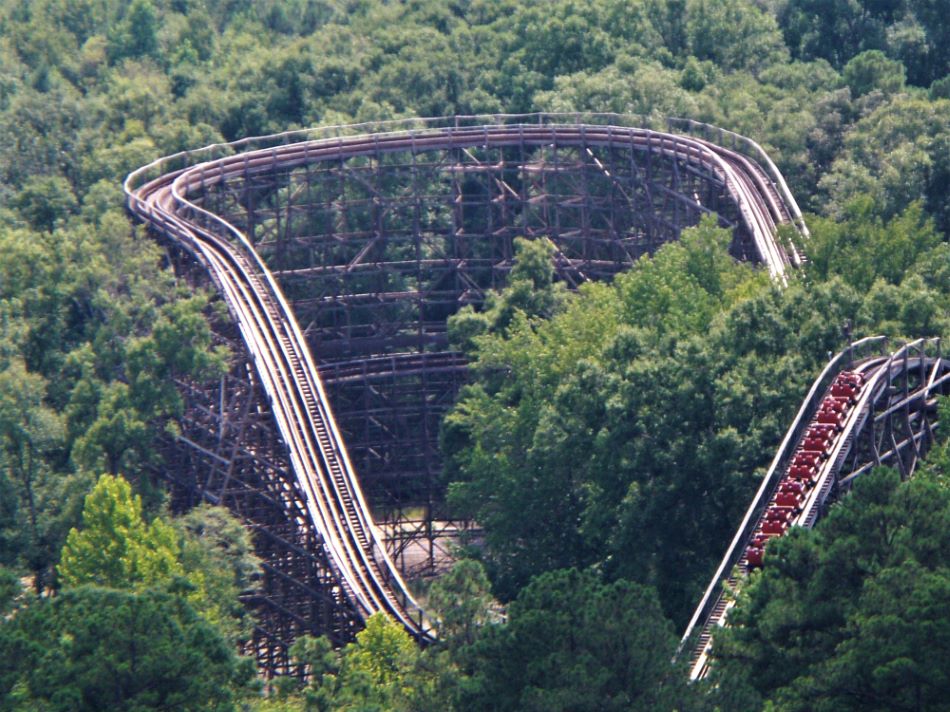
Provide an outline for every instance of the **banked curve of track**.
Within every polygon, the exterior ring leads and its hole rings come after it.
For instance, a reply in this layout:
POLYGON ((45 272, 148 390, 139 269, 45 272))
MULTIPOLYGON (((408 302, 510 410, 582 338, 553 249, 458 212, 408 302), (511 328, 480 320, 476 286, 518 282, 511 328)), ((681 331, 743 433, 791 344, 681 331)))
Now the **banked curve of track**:
POLYGON ((174 170, 172 160, 162 159, 130 175, 125 184, 129 210, 144 222, 191 253, 210 274, 239 329, 268 396, 309 516, 323 538, 323 546, 344 594, 363 619, 380 610, 401 623, 417 640, 430 639, 432 629, 383 546, 334 419, 316 367, 293 314, 274 278, 246 236, 222 219, 188 200, 191 191, 214 182, 313 162, 431 146, 440 148, 514 144, 581 146, 613 145, 625 142, 702 167, 720 178, 756 248, 757 256, 776 280, 783 281, 787 268, 800 263, 799 255, 776 240, 776 225, 801 219, 796 206, 790 206, 765 171, 740 153, 692 137, 628 127, 576 124, 509 124, 393 132, 306 141, 232 155, 174 170))

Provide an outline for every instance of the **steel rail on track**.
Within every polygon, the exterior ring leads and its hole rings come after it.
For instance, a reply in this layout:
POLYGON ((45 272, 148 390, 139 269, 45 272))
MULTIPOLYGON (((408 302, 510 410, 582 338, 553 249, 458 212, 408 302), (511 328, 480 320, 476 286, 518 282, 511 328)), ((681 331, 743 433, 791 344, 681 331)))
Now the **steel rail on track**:
POLYGON ((807 239, 809 232, 802 213, 782 174, 778 169, 767 152, 755 141, 747 137, 704 122, 681 118, 670 118, 665 122, 669 130, 682 130, 694 136, 698 134, 708 143, 722 147, 728 142, 732 144, 734 150, 743 150, 746 156, 753 159, 753 165, 765 173, 765 183, 769 185, 771 190, 776 191, 801 235, 807 239))
POLYGON ((345 456, 321 387, 318 398, 312 398, 314 382, 307 375, 300 358, 301 351, 306 361, 309 354, 297 332, 298 346, 286 332, 289 324, 260 280, 226 241, 195 224, 174 216, 175 197, 169 181, 151 182, 138 195, 132 208, 188 247, 210 270, 252 354, 272 405, 312 518, 328 544, 326 548, 346 594, 364 617, 382 610, 400 622, 418 638, 429 637, 429 629, 421 613, 382 547, 358 487, 346 481, 345 474, 353 468, 338 461, 345 456))
MULTIPOLYGON (((280 345, 273 351, 285 359, 281 375, 295 374, 297 383, 288 381, 283 388, 288 394, 300 393, 305 403, 292 405, 293 417, 287 426, 301 430, 299 423, 309 424, 316 430, 310 434, 304 427, 296 443, 318 466, 305 481, 310 499, 327 505, 321 509, 322 521, 327 522, 337 534, 332 540, 343 546, 349 564, 345 569, 360 579, 361 586, 351 587, 366 615, 379 610, 386 610, 417 635, 423 636, 421 610, 412 599, 396 568, 389 559, 369 516, 369 512, 331 413, 323 387, 309 351, 297 326, 279 288, 255 252, 246 245, 268 283, 269 290, 262 285, 258 276, 251 276, 251 280, 258 283, 258 294, 275 294, 280 309, 271 303, 268 310, 273 320, 289 332, 279 337, 280 345), (311 489, 314 481, 325 483, 319 476, 320 471, 329 474, 329 496, 311 489), (407 619, 402 609, 408 604, 417 611, 419 620, 407 619), (384 599, 393 593, 401 599, 398 605, 384 599), (396 585, 390 585, 385 580, 397 578, 396 585)), ((194 211, 214 220, 216 216, 189 204, 194 211)), ((172 194, 180 205, 184 202, 176 193, 176 181, 172 186, 172 194)), ((245 237, 232 228, 232 233, 245 243, 245 237)), ((310 470, 304 462, 297 465, 305 472, 310 470)))
POLYGON ((880 336, 863 339, 832 358, 815 381, 802 403, 796 416, 782 441, 725 554, 692 617, 682 638, 681 647, 691 640, 698 628, 704 625, 721 592, 720 587, 741 557, 744 547, 757 521, 791 456, 822 396, 836 373, 853 360, 854 355, 868 351, 873 352, 887 343, 887 338, 880 336))
MULTIPOLYGON (((786 269, 800 260, 775 241, 776 225, 794 218, 798 207, 790 208, 772 178, 745 155, 701 139, 639 128, 601 124, 546 123, 558 118, 535 114, 539 121, 497 124, 465 125, 466 117, 443 120, 441 127, 425 121, 398 122, 387 125, 392 130, 371 134, 353 134, 353 127, 343 127, 338 135, 307 140, 311 132, 295 132, 213 146, 160 159, 129 175, 124 184, 130 211, 191 253, 211 275, 241 332, 270 401, 278 429, 285 443, 307 511, 294 516, 308 516, 319 532, 333 572, 345 594, 362 618, 380 610, 388 613, 418 639, 430 638, 432 629, 383 546, 333 416, 313 357, 280 287, 246 235, 222 218, 189 200, 192 193, 221 182, 315 163, 390 152, 486 146, 627 146, 678 161, 722 185, 735 206, 761 260, 775 279, 783 282, 786 269)), ((285 491, 289 511, 295 493, 285 491)))
MULTIPOLYGON (((898 443, 891 432, 893 449, 882 452, 875 451, 868 462, 842 477, 841 472, 855 445, 855 438, 867 428, 882 429, 886 420, 895 414, 909 412, 912 405, 920 415, 933 406, 933 395, 946 392, 950 382, 950 364, 941 356, 939 339, 917 339, 888 354, 886 337, 876 336, 855 342, 832 358, 812 385, 779 448, 731 543, 711 580, 682 637, 676 657, 690 651, 690 679, 702 679, 709 670, 709 653, 714 629, 726 624, 727 613, 735 601, 729 598, 734 592, 724 590, 728 582, 733 589, 745 574, 740 564, 760 519, 830 386, 839 372, 846 369, 854 369, 864 374, 866 380, 834 446, 821 466, 814 486, 792 525, 812 528, 827 505, 832 492, 846 490, 858 476, 883 463, 892 462, 906 447, 913 447, 915 458, 921 457, 921 442, 936 426, 935 422, 918 433, 912 431, 898 443), (882 410, 876 410, 875 404, 893 391, 895 376, 903 376, 905 391, 898 400, 882 410), (909 373, 921 372, 920 384, 912 391, 909 386, 909 373)), ((907 476, 914 470, 905 470, 901 460, 902 475, 907 476)))

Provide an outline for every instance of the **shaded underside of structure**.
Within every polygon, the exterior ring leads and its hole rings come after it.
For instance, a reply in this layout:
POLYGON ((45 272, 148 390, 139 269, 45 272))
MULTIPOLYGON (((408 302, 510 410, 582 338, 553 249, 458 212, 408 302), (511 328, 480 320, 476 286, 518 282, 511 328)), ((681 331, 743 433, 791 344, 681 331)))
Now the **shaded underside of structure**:
MULTIPOLYGON (((512 266, 515 237, 549 238, 555 246, 555 275, 572 288, 591 279, 609 279, 710 214, 734 233, 730 252, 738 259, 765 262, 774 275, 798 257, 761 242, 797 212, 778 196, 776 181, 742 155, 688 137, 601 125, 559 124, 545 118, 536 125, 452 126, 290 143, 282 138, 257 151, 220 150, 202 164, 189 155, 153 165, 128 186, 133 210, 171 239, 179 265, 198 284, 208 284, 209 258, 194 247, 195 235, 226 241, 245 257, 256 252, 279 286, 315 363, 352 466, 390 556, 406 575, 430 573, 444 558, 446 542, 466 525, 453 520, 445 505, 438 441, 439 424, 466 378, 466 360, 447 344, 446 319, 464 305, 480 306, 490 290, 503 287, 512 266)), ((182 507, 204 499, 227 505, 249 524, 266 569, 263 590, 248 600, 257 607, 260 626, 251 646, 267 674, 289 671, 288 646, 300 633, 327 634, 338 644, 350 639, 366 615, 327 549, 327 538, 307 511, 307 482, 294 472, 294 447, 276 424, 274 387, 265 387, 232 303, 223 296, 232 316, 215 324, 219 337, 234 353, 230 374, 215 384, 180 383, 187 407, 168 446, 166 472, 182 507)), ((213 281, 222 296, 236 288, 217 277, 213 281)))
MULTIPOLYGON (((732 249, 735 258, 761 262, 720 173, 697 160, 617 139, 613 145, 559 145, 515 138, 510 143, 478 145, 478 137, 453 144, 449 136, 435 144, 402 146, 379 153, 341 148, 327 156, 304 157, 302 165, 247 166, 241 173, 190 192, 191 201, 220 216, 247 235, 279 283, 292 308, 316 360, 365 494, 382 521, 395 510, 439 508, 443 502, 437 439, 440 421, 465 377, 465 361, 446 341, 446 319, 465 304, 481 305, 488 290, 503 287, 512 264, 514 237, 548 237, 556 245, 555 274, 572 288, 589 279, 608 279, 712 212, 735 233, 732 249)), ((443 519, 445 513, 436 510, 430 518, 443 519)))

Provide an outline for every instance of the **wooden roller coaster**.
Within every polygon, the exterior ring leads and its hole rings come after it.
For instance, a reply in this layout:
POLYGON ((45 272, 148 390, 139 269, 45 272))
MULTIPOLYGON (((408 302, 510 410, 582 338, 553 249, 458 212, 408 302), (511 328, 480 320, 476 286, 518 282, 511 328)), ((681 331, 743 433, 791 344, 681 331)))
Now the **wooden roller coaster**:
MULTIPOLYGON (((302 633, 327 634, 338 643, 351 639, 367 616, 382 610, 424 643, 433 632, 400 572, 435 567, 446 539, 466 525, 445 513, 437 441, 438 423, 465 378, 465 359, 449 348, 444 321, 462 305, 478 303, 508 277, 515 236, 549 237, 555 246, 555 273, 570 286, 614 275, 709 214, 734 233, 730 250, 736 258, 761 263, 779 283, 803 257, 777 237, 777 226, 790 223, 807 236, 800 212, 778 171, 760 148, 748 139, 697 122, 671 121, 661 130, 633 127, 622 116, 533 115, 422 120, 291 133, 214 146, 161 159, 129 175, 125 185, 129 209, 169 243, 196 281, 209 276, 231 317, 217 328, 236 356, 231 372, 217 384, 180 383, 187 407, 169 444, 167 475, 180 502, 210 501, 227 505, 252 527, 265 570, 265 586, 247 601, 257 608, 259 625, 251 646, 266 674, 289 672, 288 646, 302 633)), ((724 618, 719 588, 737 566, 752 566, 761 553, 752 538, 766 529, 813 522, 822 506, 867 466, 843 464, 901 459, 930 442, 932 395, 945 386, 943 362, 927 342, 888 359, 862 361, 853 355, 873 342, 862 342, 834 361, 819 382, 845 363, 865 379, 800 500, 782 524, 766 526, 760 511, 774 498, 816 403, 807 401, 686 633, 697 671, 707 664, 710 631, 724 618), (882 427, 896 434, 901 416, 914 432, 889 444, 875 441, 882 427), (904 378, 903 400, 891 391, 904 378)))

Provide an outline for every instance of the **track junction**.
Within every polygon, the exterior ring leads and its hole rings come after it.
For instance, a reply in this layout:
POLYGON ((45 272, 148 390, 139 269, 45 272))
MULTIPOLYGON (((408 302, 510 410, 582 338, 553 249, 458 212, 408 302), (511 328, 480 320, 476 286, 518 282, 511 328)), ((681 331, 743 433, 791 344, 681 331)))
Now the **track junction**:
MULTIPOLYGON (((286 133, 164 157, 130 175, 125 184, 129 210, 167 241, 178 264, 200 284, 210 278, 229 313, 216 330, 236 355, 231 372, 217 384, 180 383, 188 408, 168 449, 167 474, 179 505, 205 500, 228 506, 252 528, 265 569, 264 591, 252 599, 260 622, 251 646, 265 674, 289 672, 288 646, 302 633, 327 634, 338 644, 350 640, 367 616, 381 610, 401 623, 418 641, 430 640, 434 632, 402 577, 439 564, 447 540, 466 525, 446 513, 437 440, 439 423, 465 378, 466 360, 448 347, 446 317, 504 284, 512 263, 514 237, 549 237, 555 246, 556 273, 568 285, 609 278, 711 213, 733 233, 732 256, 762 264, 779 283, 803 259, 778 228, 788 223, 807 236, 800 212, 780 173, 754 141, 693 121, 672 120, 661 130, 633 127, 621 116, 533 115, 419 120, 286 133)), ((932 438, 934 394, 947 391, 947 368, 936 343, 918 342, 887 359, 880 339, 861 342, 834 359, 813 387, 688 628, 684 643, 694 649, 693 676, 705 674, 711 632, 725 617, 721 585, 748 563, 748 547, 808 425, 838 370, 859 369, 866 382, 816 480, 808 511, 797 523, 810 526, 827 500, 876 463, 895 461, 909 474, 932 438)))

